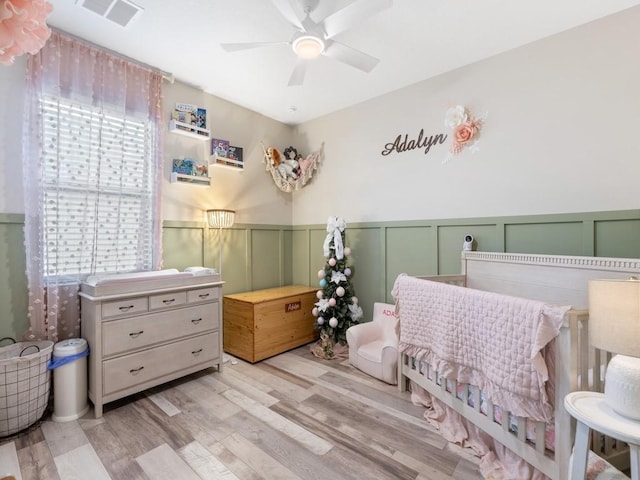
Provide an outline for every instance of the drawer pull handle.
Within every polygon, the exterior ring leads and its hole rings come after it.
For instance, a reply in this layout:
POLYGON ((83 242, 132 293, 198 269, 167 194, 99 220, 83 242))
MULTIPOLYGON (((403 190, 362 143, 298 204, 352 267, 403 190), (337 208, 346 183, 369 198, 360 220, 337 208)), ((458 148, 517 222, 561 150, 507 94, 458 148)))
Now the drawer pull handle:
POLYGON ((135 369, 131 369, 129 374, 136 375, 145 368, 142 366, 135 369))
POLYGON ((199 298, 203 299, 207 298, 210 294, 209 293, 205 293, 203 294, 198 294, 199 298))
POLYGON ((193 355, 196 356, 200 354, 203 350, 201 347, 200 349, 193 351, 192 352, 193 355))
POLYGON ((163 300, 163 302, 165 305, 169 305, 174 302, 175 302, 175 298, 171 298, 173 299, 169 299, 163 300))
POLYGON ((119 307, 119 310, 125 312, 129 311, 130 309, 134 308, 134 305, 130 305, 128 306, 123 306, 119 307))
POLYGON ((196 325, 202 321, 202 318, 198 318, 196 319, 192 319, 191 322, 196 325))
POLYGON ((129 336, 133 338, 137 338, 139 336, 144 333, 144 330, 140 330, 142 331, 134 332, 129 333, 129 336))

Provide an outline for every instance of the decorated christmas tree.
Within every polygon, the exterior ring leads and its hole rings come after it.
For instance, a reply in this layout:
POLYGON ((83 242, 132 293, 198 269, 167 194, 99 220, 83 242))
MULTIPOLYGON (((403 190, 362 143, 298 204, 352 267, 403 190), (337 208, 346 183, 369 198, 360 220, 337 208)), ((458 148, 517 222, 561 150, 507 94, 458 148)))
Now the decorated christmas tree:
POLYGON ((347 262, 352 250, 344 245, 346 223, 341 217, 330 217, 327 224, 327 235, 323 247, 326 262, 324 268, 318 272, 319 284, 321 288, 317 293, 318 300, 312 312, 315 318, 316 327, 320 332, 320 338, 311 350, 317 356, 329 359, 345 355, 348 350, 346 342, 346 332, 349 327, 358 323, 363 314, 350 282, 352 272, 347 262))

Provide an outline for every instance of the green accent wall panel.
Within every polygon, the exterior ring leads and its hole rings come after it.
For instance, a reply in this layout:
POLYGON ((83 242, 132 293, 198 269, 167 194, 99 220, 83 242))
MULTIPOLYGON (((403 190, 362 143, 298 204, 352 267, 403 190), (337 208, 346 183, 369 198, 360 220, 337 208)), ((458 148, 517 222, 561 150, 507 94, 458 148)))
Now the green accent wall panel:
MULTIPOLYGON (((202 258, 202 266, 212 268, 219 269, 220 264, 218 244, 218 240, 220 236, 220 231, 217 229, 212 229, 207 226, 203 228, 203 238, 204 240, 202 258)), ((225 233, 223 233, 221 238, 224 238, 225 233)))
POLYGON ((163 229, 163 252, 164 268, 175 268, 179 270, 192 266, 202 266, 204 262, 203 256, 204 242, 203 228, 176 228, 172 227, 163 229))
POLYGON ((594 228, 595 232, 595 256, 607 257, 640 258, 640 219, 622 220, 600 221, 595 222, 594 228))
POLYGON ((317 288, 319 280, 317 276, 318 271, 324 268, 326 260, 323 253, 323 245, 327 234, 326 229, 317 229, 313 228, 309 230, 309 246, 310 250, 309 255, 309 266, 310 272, 309 285, 317 288))
POLYGON ((251 290, 257 290, 281 286, 283 281, 282 269, 283 267, 283 260, 281 257, 280 234, 280 230, 252 230, 251 247, 251 264, 252 286, 251 290))
POLYGON ((23 223, 21 218, 19 223, 14 223, 10 221, 4 222, 0 221, 0 338, 9 337, 19 340, 21 335, 28 327, 27 309, 28 305, 28 298, 24 242, 23 223))
POLYGON ((352 252, 347 262, 353 273, 350 279, 355 294, 358 298, 364 313, 363 321, 370 321, 374 302, 386 300, 386 294, 383 290, 384 272, 384 258, 380 233, 378 228, 367 228, 347 227, 345 242, 345 246, 350 247, 352 252))
POLYGON ((293 263, 292 259, 293 243, 293 236, 291 230, 281 230, 282 246, 282 261, 283 265, 282 280, 282 285, 289 285, 294 284, 293 279, 293 263))
POLYGON ((316 282, 317 278, 312 278, 312 273, 315 277, 315 271, 310 268, 309 260, 310 256, 309 247, 309 234, 307 230, 295 230, 291 232, 292 246, 292 254, 291 258, 292 268, 292 284, 303 285, 316 285, 310 281, 316 282))
MULTIPOLYGON (((249 250, 247 242, 250 234, 250 230, 233 228, 231 229, 223 230, 222 242, 223 262, 221 274, 222 279, 225 283, 223 287, 223 294, 237 293, 251 290, 251 284, 250 271, 251 258, 248 256, 249 250)), ((216 242, 211 248, 218 253, 218 245, 216 242)))
MULTIPOLYGON (((365 322, 369 319, 373 302, 383 300, 392 301, 390 291, 398 273, 421 274, 440 273, 458 273, 464 233, 474 235, 478 250, 576 255, 591 255, 624 258, 640 258, 640 210, 627 210, 543 215, 457 219, 398 221, 347 224, 346 243, 354 252, 349 262, 354 272, 352 284, 365 313, 365 322)), ((318 289, 317 271, 326 264, 322 248, 326 233, 326 225, 239 225, 220 231, 210 228, 203 222, 165 221, 163 231, 164 268, 184 268, 198 265, 219 268, 219 256, 222 252, 222 273, 225 294, 246 291, 292 283, 306 284, 318 289)), ((27 327, 27 294, 23 228, 24 215, 0 214, 0 336, 19 337, 27 327)))
POLYGON ((582 228, 582 222, 558 222, 554 223, 531 223, 505 224, 505 251, 516 253, 551 254, 560 255, 583 255, 582 228))
POLYGON ((465 235, 470 234, 474 237, 474 244, 477 250, 484 251, 498 251, 499 240, 498 236, 502 231, 498 232, 495 224, 484 225, 478 224, 471 224, 469 225, 444 225, 438 227, 438 244, 437 248, 438 260, 437 273, 434 268, 433 274, 457 274, 461 273, 461 254, 463 247, 465 235))
POLYGON ((435 274, 437 269, 433 255, 434 250, 433 241, 433 228, 429 226, 412 227, 406 226, 385 228, 386 260, 385 301, 393 302, 391 291, 398 275, 404 273, 411 275, 418 275, 435 274))

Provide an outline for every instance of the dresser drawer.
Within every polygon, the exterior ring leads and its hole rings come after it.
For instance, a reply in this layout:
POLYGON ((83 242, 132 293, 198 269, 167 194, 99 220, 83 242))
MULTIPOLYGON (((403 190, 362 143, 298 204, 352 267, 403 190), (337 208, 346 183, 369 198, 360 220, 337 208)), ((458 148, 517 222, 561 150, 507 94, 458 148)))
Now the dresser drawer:
POLYGON ((131 318, 110 321, 102 323, 103 335, 103 356, 109 356, 149 346, 178 338, 201 333, 218 328, 220 323, 218 307, 209 304, 186 307, 182 309, 154 313, 131 318))
POLYGON ((149 296, 149 310, 156 310, 179 306, 186 304, 186 292, 182 291, 172 292, 149 296))
POLYGON ((211 301, 219 299, 219 287, 211 287, 209 288, 196 289, 187 291, 187 303, 195 303, 207 301, 211 301))
POLYGON ((147 297, 133 297, 127 299, 105 302, 102 305, 102 318, 106 319, 107 318, 126 315, 133 315, 139 313, 143 313, 148 311, 148 302, 147 297))
POLYGON ((108 395, 152 380, 195 365, 212 361, 219 356, 219 332, 211 333, 146 350, 141 352, 109 360, 103 361, 103 385, 104 395, 108 395))

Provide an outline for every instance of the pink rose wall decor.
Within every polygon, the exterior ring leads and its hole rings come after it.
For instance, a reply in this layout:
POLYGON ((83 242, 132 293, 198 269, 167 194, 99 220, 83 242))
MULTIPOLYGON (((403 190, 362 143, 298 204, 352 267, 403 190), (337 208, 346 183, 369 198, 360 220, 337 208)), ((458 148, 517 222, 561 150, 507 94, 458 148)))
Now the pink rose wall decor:
POLYGON ((12 64, 15 58, 26 53, 35 54, 42 48, 52 33, 45 21, 47 16, 52 10, 52 5, 44 0, 5 0, 0 3, 0 63, 7 65, 12 64))
POLYGON ((460 153, 467 147, 473 152, 477 151, 478 147, 478 137, 483 124, 486 118, 486 114, 482 117, 474 117, 467 108, 461 105, 458 105, 447 110, 445 117, 445 125, 452 130, 452 140, 447 157, 443 163, 447 162, 460 153))

